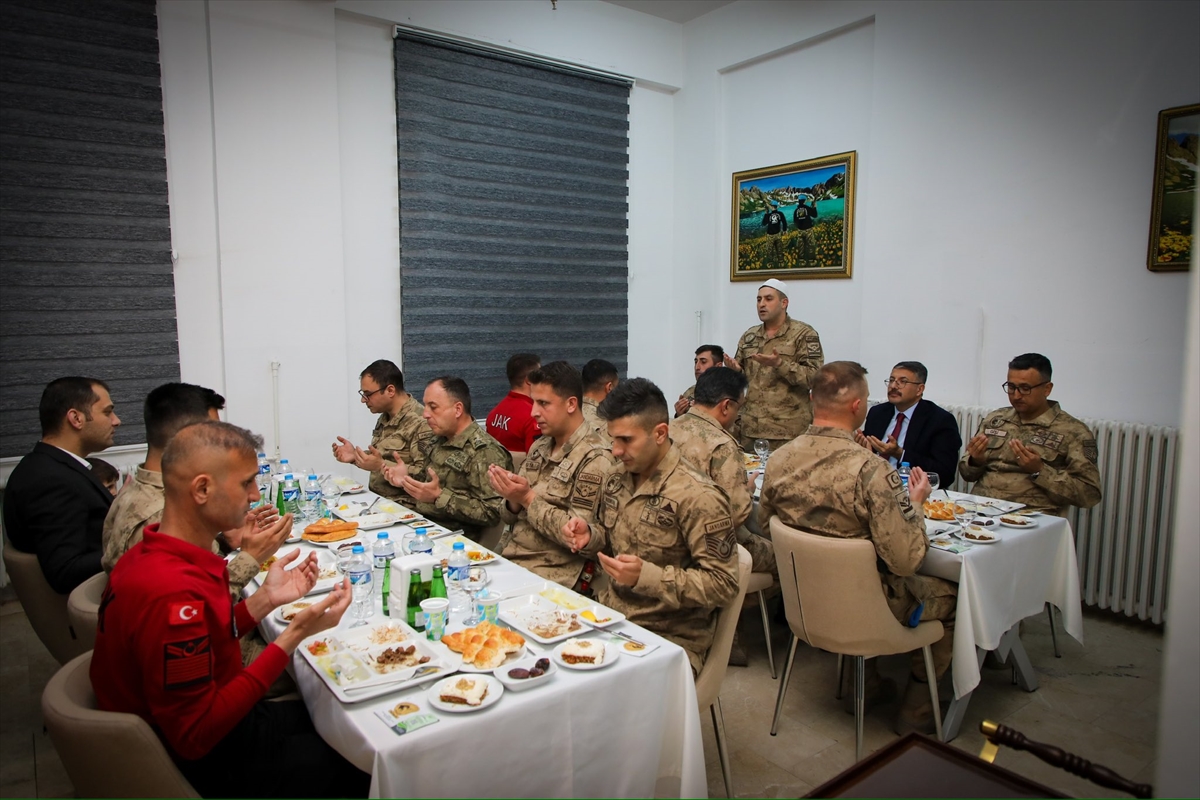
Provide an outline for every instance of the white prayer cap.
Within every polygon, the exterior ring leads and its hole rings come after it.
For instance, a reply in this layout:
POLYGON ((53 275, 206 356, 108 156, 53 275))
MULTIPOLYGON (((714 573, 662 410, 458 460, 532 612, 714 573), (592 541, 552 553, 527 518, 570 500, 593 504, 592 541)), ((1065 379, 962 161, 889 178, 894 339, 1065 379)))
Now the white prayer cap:
POLYGON ((774 278, 770 278, 761 283, 759 288, 765 287, 769 287, 776 290, 782 297, 787 297, 788 293, 786 284, 781 280, 774 278))

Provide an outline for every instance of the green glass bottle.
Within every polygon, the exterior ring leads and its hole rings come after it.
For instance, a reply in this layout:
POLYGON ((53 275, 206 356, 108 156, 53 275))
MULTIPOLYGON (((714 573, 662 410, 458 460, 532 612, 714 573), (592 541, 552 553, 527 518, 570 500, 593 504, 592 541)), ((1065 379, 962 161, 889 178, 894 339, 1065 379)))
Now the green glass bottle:
POLYGON ((433 567, 433 576, 431 584, 429 596, 436 598, 447 598, 447 591, 440 564, 433 567))
POLYGON ((391 561, 388 560, 383 571, 382 586, 382 608, 384 616, 390 616, 389 604, 390 586, 391 561))
POLYGON ((286 503, 284 497, 284 482, 281 475, 281 478, 278 483, 276 499, 275 503, 279 516, 284 516, 287 512, 286 503))
POLYGON ((406 611, 406 620, 408 625, 418 631, 423 630, 424 626, 424 620, 420 605, 421 601, 425 599, 421 577, 420 569, 411 569, 409 576, 409 582, 406 611))

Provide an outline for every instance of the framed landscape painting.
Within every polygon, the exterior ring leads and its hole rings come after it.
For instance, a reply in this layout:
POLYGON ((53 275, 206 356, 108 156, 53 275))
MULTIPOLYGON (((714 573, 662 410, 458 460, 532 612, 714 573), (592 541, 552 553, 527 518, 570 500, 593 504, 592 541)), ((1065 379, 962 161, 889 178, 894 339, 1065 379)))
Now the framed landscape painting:
POLYGON ((851 278, 856 164, 856 151, 813 159, 734 173, 732 179, 731 280, 763 280, 769 277, 790 278, 851 278))
POLYGON ((1152 271, 1187 271, 1191 263, 1194 232, 1193 216, 1196 191, 1198 142, 1200 138, 1200 103, 1163 110, 1159 114, 1157 132, 1149 248, 1147 266, 1152 271))

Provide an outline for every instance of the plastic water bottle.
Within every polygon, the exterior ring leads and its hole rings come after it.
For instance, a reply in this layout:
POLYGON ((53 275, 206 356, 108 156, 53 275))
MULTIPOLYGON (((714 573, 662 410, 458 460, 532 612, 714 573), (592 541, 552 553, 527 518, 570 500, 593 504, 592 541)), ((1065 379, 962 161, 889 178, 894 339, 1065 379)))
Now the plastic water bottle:
POLYGON ((309 474, 302 487, 303 490, 305 515, 308 520, 315 521, 321 517, 321 513, 322 491, 315 472, 309 474))
POLYGON ((470 563, 466 553, 464 543, 460 541, 453 544, 452 551, 447 563, 447 580, 455 589, 451 597, 451 609, 455 611, 464 611, 470 606, 465 590, 465 585, 469 578, 470 563))
POLYGON ((395 547, 387 532, 378 532, 377 538, 372 547, 373 567, 380 586, 382 587, 383 579, 388 570, 390 563, 395 558, 395 547))
POLYGON ((368 557, 362 545, 355 545, 352 550, 352 555, 346 565, 346 574, 352 584, 353 598, 351 612, 355 620, 363 621, 373 616, 374 610, 372 579, 372 562, 368 557))
POLYGON ((901 462, 898 468, 898 473, 903 485, 906 490, 909 484, 909 478, 911 471, 911 467, 909 462, 901 462))
POLYGON ((283 497, 284 513, 290 513, 298 519, 301 517, 301 494, 299 486, 292 473, 286 473, 283 480, 281 492, 283 497))
POLYGON ((290 464, 288 459, 281 458, 278 463, 277 475, 281 478, 292 472, 291 471, 290 464))
POLYGON ((415 529, 415 536, 409 549, 412 554, 431 555, 433 550, 433 544, 427 535, 427 529, 423 527, 419 527, 415 529))
POLYGON ((270 488, 271 474, 271 465, 264 452, 259 452, 257 456, 259 474, 256 480, 260 493, 267 494, 270 488))

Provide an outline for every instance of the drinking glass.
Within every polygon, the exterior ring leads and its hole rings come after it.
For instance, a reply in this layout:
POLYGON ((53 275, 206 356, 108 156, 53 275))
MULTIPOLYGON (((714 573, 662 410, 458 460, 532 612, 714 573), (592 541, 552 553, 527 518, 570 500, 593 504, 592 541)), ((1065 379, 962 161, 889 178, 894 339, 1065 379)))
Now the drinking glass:
POLYGON ((965 500, 951 501, 954 509, 954 516, 961 529, 965 531, 967 526, 977 514, 978 508, 976 504, 965 500))
POLYGON ((938 473, 934 472, 928 472, 926 473, 930 488, 930 498, 936 492, 940 485, 940 477, 938 473))
POLYGON ((332 476, 320 484, 322 496, 325 506, 329 511, 331 516, 340 503, 340 499, 342 492, 332 476))
POLYGON ((754 449, 759 458, 761 466, 765 467, 765 466, 770 454, 770 447, 769 442, 765 439, 757 439, 754 443, 754 449))
POLYGON ((469 627, 479 624, 480 620, 478 601, 479 594, 483 591, 489 580, 486 568, 479 566, 469 568, 469 578, 460 588, 468 593, 470 597, 470 615, 462 622, 469 627))

